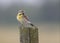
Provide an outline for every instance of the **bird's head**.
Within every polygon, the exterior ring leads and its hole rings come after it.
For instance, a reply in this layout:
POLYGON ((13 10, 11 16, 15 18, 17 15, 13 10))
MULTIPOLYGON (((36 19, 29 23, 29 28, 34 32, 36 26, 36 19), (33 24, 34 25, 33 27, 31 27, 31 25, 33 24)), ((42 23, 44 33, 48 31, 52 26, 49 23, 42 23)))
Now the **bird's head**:
POLYGON ((19 10, 18 13, 19 17, 20 16, 24 15, 24 11, 23 10, 19 10))
POLYGON ((24 16, 24 11, 20 10, 19 9, 17 16, 18 21, 20 19, 24 16))

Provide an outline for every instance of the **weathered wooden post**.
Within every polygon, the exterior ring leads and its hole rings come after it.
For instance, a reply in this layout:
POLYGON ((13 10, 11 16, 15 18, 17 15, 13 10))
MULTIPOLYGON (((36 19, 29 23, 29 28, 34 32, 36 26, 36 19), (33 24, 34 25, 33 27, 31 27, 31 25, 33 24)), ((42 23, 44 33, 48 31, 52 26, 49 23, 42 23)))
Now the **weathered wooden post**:
POLYGON ((22 27, 24 26, 20 27, 20 43, 38 43, 38 28, 28 27, 22 27))

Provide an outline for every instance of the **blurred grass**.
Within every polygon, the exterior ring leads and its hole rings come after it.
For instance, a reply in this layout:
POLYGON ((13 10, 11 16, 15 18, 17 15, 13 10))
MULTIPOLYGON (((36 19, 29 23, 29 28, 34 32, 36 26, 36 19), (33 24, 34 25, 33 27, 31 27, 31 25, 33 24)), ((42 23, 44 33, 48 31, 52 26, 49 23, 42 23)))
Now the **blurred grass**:
MULTIPOLYGON (((49 25, 49 26, 45 24, 45 25, 44 24, 43 25, 42 24, 39 26, 39 43, 59 43, 60 40, 59 39, 60 39, 60 35, 58 30, 59 25, 57 25, 55 26, 55 24, 54 25, 51 25, 51 26, 49 25), (50 31, 49 29, 51 29, 50 31), (49 27, 50 26, 50 27, 49 27)), ((15 25, 10 25, 10 26, 8 25, 7 26, 0 26, 0 43, 19 43, 20 41, 19 41, 19 29, 18 29, 18 26, 15 26, 15 25), (7 26, 8 26, 8 27, 7 26)))

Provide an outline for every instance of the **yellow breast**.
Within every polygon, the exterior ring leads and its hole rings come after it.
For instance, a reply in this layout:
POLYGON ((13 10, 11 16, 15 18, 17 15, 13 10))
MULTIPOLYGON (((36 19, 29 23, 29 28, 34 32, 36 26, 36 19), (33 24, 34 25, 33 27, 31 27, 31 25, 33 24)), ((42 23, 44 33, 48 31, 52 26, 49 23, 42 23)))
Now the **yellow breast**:
POLYGON ((18 13, 17 16, 17 20, 20 21, 23 19, 23 15, 18 15, 21 13, 18 13))

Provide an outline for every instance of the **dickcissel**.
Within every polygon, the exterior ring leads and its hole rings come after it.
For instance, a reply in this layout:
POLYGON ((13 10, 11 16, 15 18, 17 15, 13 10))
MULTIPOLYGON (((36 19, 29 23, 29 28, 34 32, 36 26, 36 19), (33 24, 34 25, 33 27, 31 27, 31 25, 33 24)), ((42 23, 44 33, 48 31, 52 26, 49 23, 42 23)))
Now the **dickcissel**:
POLYGON ((26 23, 31 24, 29 25, 34 26, 29 20, 26 15, 25 15, 23 10, 19 10, 18 14, 17 15, 17 20, 23 25, 26 23))

